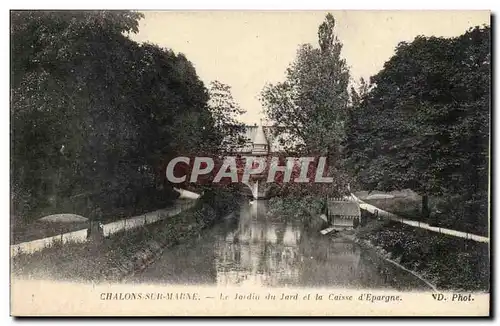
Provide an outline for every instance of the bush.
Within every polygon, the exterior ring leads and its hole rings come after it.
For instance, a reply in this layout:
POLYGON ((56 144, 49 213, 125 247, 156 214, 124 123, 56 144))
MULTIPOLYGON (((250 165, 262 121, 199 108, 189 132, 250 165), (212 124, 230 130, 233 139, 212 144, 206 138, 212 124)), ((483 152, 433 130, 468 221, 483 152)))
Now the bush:
POLYGON ((196 207, 200 210, 200 214, 207 225, 211 225, 221 218, 235 210, 240 205, 242 198, 239 192, 230 191, 233 189, 214 188, 204 192, 198 201, 196 207))
POLYGON ((485 291, 489 289, 489 248, 486 244, 440 234, 398 223, 377 221, 362 228, 357 233, 358 238, 367 240, 390 253, 392 258, 399 259, 402 265, 423 274, 436 284, 438 288, 446 289, 472 291, 476 290, 485 291))

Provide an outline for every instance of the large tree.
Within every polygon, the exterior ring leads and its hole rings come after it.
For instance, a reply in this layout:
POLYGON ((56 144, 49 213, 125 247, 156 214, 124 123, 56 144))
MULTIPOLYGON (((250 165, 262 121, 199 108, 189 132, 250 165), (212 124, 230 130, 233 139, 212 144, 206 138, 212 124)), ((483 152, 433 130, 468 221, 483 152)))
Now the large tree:
POLYGON ((265 112, 269 119, 281 127, 285 134, 289 135, 290 144, 299 145, 304 152, 326 155, 336 160, 340 149, 340 145, 344 138, 344 125, 349 97, 348 91, 349 75, 349 70, 345 60, 341 56, 342 44, 334 34, 335 20, 331 14, 327 14, 324 21, 318 28, 318 39, 319 47, 315 47, 309 44, 302 45, 297 52, 297 57, 287 70, 285 81, 275 84, 266 85, 262 92, 262 100, 265 112))
POLYGON ((136 160, 140 159, 142 164, 154 170, 162 184, 165 184, 165 166, 171 158, 178 155, 188 155, 199 150, 210 146, 217 141, 214 128, 214 120, 207 106, 209 95, 204 85, 197 75, 193 66, 183 54, 176 54, 171 50, 150 44, 143 44, 138 51, 138 57, 136 65, 137 83, 141 105, 137 112, 136 120, 138 125, 140 143, 137 149, 136 160))
POLYGON ((427 195, 448 196, 459 193, 463 201, 471 203, 470 216, 478 215, 478 205, 483 206, 480 211, 485 214, 485 206, 476 200, 481 197, 484 204, 487 197, 490 93, 490 27, 477 27, 456 38, 428 37, 419 36, 411 43, 403 42, 398 45, 395 55, 386 63, 381 71, 371 78, 372 89, 359 99, 350 112, 349 128, 354 131, 348 140, 346 153, 354 173, 362 185, 370 189, 388 190, 410 188, 423 195, 423 215, 428 215, 427 195))
POLYGON ((219 142, 218 150, 223 151, 232 151, 243 145, 246 141, 243 136, 244 126, 238 119, 245 112, 234 99, 231 92, 231 87, 216 80, 210 83, 209 90, 209 108, 215 123, 215 127, 219 134, 219 142))
POLYGON ((296 184, 286 186, 294 193, 302 193, 306 191, 337 194, 345 190, 346 180, 345 176, 339 169, 339 162, 342 144, 345 137, 345 124, 349 99, 348 85, 349 81, 349 71, 346 61, 341 56, 342 44, 335 34, 335 19, 331 14, 327 14, 324 21, 320 25, 318 29, 318 48, 308 43, 299 47, 295 61, 287 68, 285 81, 275 84, 266 85, 261 94, 264 111, 268 118, 279 127, 281 138, 284 142, 285 151, 296 155, 319 156, 326 156, 329 174, 335 176, 335 186, 316 186, 296 184))
POLYGON ((49 198, 57 198, 60 193, 78 192, 89 189, 90 184, 99 186, 108 182, 108 170, 113 171, 118 158, 126 157, 130 152, 131 146, 127 146, 137 135, 132 124, 133 110, 140 104, 124 95, 133 91, 133 85, 128 82, 132 68, 132 52, 135 46, 123 33, 137 32, 139 14, 121 11, 111 12, 69 12, 24 11, 11 13, 11 34, 12 46, 11 65, 12 169, 13 194, 31 198, 30 209, 49 198))
POLYGON ((11 183, 16 215, 35 217, 42 207, 54 205, 58 198, 66 199, 74 195, 90 193, 99 194, 92 205, 115 207, 119 202, 134 205, 139 198, 146 199, 150 196, 146 190, 159 183, 164 185, 164 164, 171 156, 215 146, 219 138, 216 128, 216 119, 208 108, 209 95, 191 63, 184 55, 149 44, 138 45, 126 35, 137 31, 141 14, 127 11, 13 11, 11 15, 11 97, 11 183))

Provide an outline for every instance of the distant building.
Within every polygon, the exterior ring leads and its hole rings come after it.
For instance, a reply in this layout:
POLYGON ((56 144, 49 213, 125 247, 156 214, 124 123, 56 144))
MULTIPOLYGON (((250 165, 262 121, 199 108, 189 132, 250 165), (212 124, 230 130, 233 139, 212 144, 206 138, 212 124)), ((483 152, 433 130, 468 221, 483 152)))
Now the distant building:
POLYGON ((252 155, 267 155, 269 152, 269 142, 268 142, 266 134, 264 133, 263 126, 259 125, 257 128, 253 137, 252 146, 253 144, 252 151, 252 155))
POLYGON ((327 198, 327 216, 329 224, 337 230, 351 229, 358 226, 361 221, 361 211, 358 203, 357 202, 341 199, 337 199, 327 198))
POLYGON ((245 130, 243 136, 246 140, 245 144, 238 150, 238 152, 250 154, 253 150, 254 144, 259 148, 263 145, 266 145, 269 153, 276 153, 283 152, 285 147, 283 143, 283 134, 280 130, 280 127, 259 125, 255 124, 256 125, 246 125, 245 130))
MULTIPOLYGON (((286 132, 284 127, 272 125, 264 125, 261 123, 259 124, 247 125, 243 126, 243 130, 241 134, 242 138, 244 138, 244 142, 242 145, 238 145, 234 149, 234 144, 230 145, 229 151, 250 155, 254 148, 254 143, 261 153, 266 146, 268 153, 283 153, 285 149, 285 145, 290 146, 291 145, 290 135, 286 132)), ((293 141, 297 144, 301 142, 298 141, 293 141)), ((230 142, 228 138, 229 144, 230 142)))

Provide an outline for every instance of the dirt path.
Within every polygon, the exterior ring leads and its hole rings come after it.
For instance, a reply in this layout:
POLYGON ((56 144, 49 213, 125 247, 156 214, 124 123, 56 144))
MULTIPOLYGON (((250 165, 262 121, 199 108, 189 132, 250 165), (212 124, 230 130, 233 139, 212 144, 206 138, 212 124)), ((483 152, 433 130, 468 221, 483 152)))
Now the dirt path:
POLYGON ((477 235, 470 233, 455 230, 439 227, 431 226, 427 223, 403 218, 395 214, 388 212, 370 204, 366 203, 351 193, 352 198, 358 202, 360 206, 360 208, 370 212, 371 213, 378 214, 378 216, 390 219, 390 220, 402 223, 434 232, 445 234, 466 239, 472 240, 478 242, 489 243, 489 238, 487 237, 477 235))
MULTIPOLYGON (((171 208, 170 207, 128 218, 109 223, 103 225, 103 232, 106 237, 112 234, 123 230, 127 230, 139 227, 143 225, 153 223, 161 219, 167 218, 178 214, 184 210, 193 206, 196 200, 188 199, 178 199, 171 208)), ((52 245, 53 243, 58 242, 66 243, 71 242, 82 243, 87 241, 87 228, 80 230, 35 240, 16 244, 10 246, 11 257, 13 257, 20 253, 32 253, 43 249, 52 245)))

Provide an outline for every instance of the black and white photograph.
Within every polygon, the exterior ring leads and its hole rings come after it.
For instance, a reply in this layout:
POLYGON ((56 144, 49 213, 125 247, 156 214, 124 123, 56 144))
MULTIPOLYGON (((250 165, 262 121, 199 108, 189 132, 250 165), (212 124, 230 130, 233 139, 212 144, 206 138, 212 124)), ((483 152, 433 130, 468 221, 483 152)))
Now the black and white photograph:
POLYGON ((10 272, 11 316, 490 316, 491 122, 491 12, 486 10, 392 11, 348 10, 312 11, 62 10, 10 10, 10 272))

